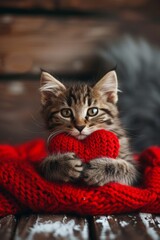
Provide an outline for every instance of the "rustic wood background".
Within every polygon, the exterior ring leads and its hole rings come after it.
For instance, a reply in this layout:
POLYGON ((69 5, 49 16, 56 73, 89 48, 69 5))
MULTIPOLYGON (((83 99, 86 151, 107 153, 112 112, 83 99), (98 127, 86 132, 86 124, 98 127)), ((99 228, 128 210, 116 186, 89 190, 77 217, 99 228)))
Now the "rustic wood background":
POLYGON ((94 10, 98 11, 98 10, 102 11, 106 11, 109 8, 114 8, 112 9, 124 7, 126 8, 130 7, 135 8, 140 8, 148 6, 153 4, 153 0, 129 0, 131 1, 123 0, 118 1, 114 0, 101 0, 101 2, 94 0, 90 1, 90 0, 81 1, 83 0, 44 0, 46 1, 40 0, 41 1, 33 0, 13 0, 4 0, 6 1, 1 0, 0 2, 0 6, 4 8, 5 7, 17 9, 17 8, 32 9, 34 8, 39 9, 46 9, 50 10, 54 9, 59 10, 68 9, 89 10, 89 11, 94 10))
MULTIPOLYGON (((41 67, 53 73, 59 78, 65 81, 72 80, 92 80, 96 78, 99 70, 99 61, 97 54, 99 48, 103 43, 108 44, 120 38, 125 34, 129 34, 134 37, 142 37, 155 45, 160 46, 160 4, 159 0, 122 0, 118 1, 114 0, 95 0, 91 1, 73 0, 16 0, 0 0, 0 133, 0 143, 9 143, 14 144, 22 142, 38 137, 48 137, 40 115, 39 86, 40 67, 41 67)), ((61 215, 34 215, 14 216, 10 215, 0 219, 0 239, 6 240, 35 239, 102 239, 135 240, 152 239, 156 240, 160 239, 160 217, 155 214, 134 214, 90 217, 82 218, 77 216, 61 215)))

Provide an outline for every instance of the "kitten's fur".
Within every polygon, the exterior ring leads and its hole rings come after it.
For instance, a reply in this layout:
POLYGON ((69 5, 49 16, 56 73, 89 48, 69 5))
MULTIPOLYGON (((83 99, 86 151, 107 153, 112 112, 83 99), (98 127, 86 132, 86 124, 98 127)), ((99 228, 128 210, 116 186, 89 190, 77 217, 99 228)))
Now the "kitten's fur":
POLYGON ((105 46, 100 51, 98 50, 100 57, 98 60, 100 64, 97 68, 99 68, 101 73, 106 71, 106 67, 111 68, 117 64, 117 71, 119 82, 119 86, 123 93, 120 98, 118 102, 118 108, 120 111, 120 117, 131 138, 131 144, 135 152, 140 152, 152 145, 159 145, 160 141, 160 126, 159 122, 160 116, 160 48, 153 45, 142 39, 133 38, 132 36, 126 36, 121 38, 107 46, 105 46))
POLYGON ((122 127, 118 116, 118 112, 116 104, 118 99, 117 93, 118 89, 117 77, 115 71, 111 71, 92 87, 86 84, 76 84, 68 87, 57 80, 47 72, 42 72, 41 79, 41 86, 40 90, 41 94, 41 100, 43 108, 42 112, 48 129, 51 131, 51 137, 61 132, 65 132, 80 140, 85 138, 93 132, 99 129, 105 129, 113 132, 118 136, 120 143, 120 150, 118 158, 115 160, 105 157, 91 160, 89 164, 85 165, 82 162, 74 153, 68 153, 48 156, 41 164, 40 169, 43 176, 47 179, 53 181, 65 181, 65 182, 77 180, 82 176, 88 185, 94 185, 101 186, 109 182, 118 182, 129 185, 133 184, 136 182, 138 175, 137 167, 128 146, 128 140, 122 127), (96 115, 94 116, 88 116, 90 115, 96 115))

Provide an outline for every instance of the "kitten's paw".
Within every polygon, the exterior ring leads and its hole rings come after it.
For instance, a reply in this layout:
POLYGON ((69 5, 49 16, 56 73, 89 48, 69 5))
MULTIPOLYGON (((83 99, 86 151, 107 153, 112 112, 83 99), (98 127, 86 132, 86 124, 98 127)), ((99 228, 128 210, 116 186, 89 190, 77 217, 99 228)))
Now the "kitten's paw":
POLYGON ((103 176, 100 174, 96 174, 93 172, 89 170, 85 172, 84 180, 87 185, 92 186, 90 185, 97 186, 102 186, 106 184, 106 182, 104 176, 103 176))
POLYGON ((84 170, 83 177, 84 175, 84 181, 85 181, 87 185, 102 186, 105 184, 106 184, 106 169, 105 171, 106 163, 106 159, 94 159, 88 164, 87 164, 85 169, 84 170))
POLYGON ((73 181, 81 177, 81 176, 83 169, 83 165, 82 161, 75 156, 75 154, 70 155, 69 153, 68 159, 65 161, 64 166, 64 172, 63 170, 65 177, 64 181, 66 182, 73 181))
POLYGON ((75 154, 73 153, 64 153, 66 154, 62 154, 52 155, 48 157, 42 162, 41 167, 41 172, 44 177, 48 180, 53 181, 57 181, 66 182, 73 181, 79 178, 80 177, 83 170, 83 164, 81 160, 77 158, 75 154))
POLYGON ((116 182, 127 185, 133 185, 136 181, 138 176, 138 172, 134 164, 131 164, 131 163, 121 159, 115 160, 108 158, 103 158, 101 159, 95 159, 90 162, 88 166, 84 170, 84 180, 87 184, 88 185, 102 186, 108 183, 112 182, 116 182))

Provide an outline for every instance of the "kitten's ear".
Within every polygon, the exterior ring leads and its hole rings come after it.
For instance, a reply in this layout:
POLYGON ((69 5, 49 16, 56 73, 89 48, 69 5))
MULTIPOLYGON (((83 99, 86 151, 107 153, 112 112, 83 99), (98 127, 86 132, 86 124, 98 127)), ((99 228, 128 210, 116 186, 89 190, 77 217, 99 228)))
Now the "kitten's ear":
POLYGON ((57 97, 63 92, 67 89, 66 88, 61 82, 56 79, 50 74, 44 71, 42 71, 41 75, 40 84, 41 100, 42 105, 45 105, 47 101, 48 101, 53 97, 57 97))
POLYGON ((101 80, 97 82, 93 89, 99 92, 100 95, 101 93, 101 96, 106 96, 108 102, 114 103, 114 104, 118 101, 118 97, 117 93, 118 89, 118 85, 117 76, 115 71, 111 71, 107 73, 101 80))

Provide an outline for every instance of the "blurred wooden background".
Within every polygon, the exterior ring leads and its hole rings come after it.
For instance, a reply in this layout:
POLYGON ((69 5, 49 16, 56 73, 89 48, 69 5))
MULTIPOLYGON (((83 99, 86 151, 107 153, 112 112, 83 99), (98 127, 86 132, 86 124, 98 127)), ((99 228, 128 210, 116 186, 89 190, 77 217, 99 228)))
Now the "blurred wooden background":
POLYGON ((57 9, 61 10, 68 9, 88 10, 96 10, 104 11, 108 10, 108 8, 113 9, 121 7, 142 7, 146 6, 146 4, 151 3, 151 6, 153 1, 149 0, 133 0, 129 1, 125 0, 115 1, 116 0, 111 0, 105 1, 107 0, 101 0, 100 4, 98 0, 88 0, 84 1, 78 0, 44 0, 46 1, 40 0, 18 0, 14 1, 10 0, 4 0, 6 1, 1 1, 0 6, 4 8, 4 7, 13 8, 19 8, 34 9, 32 8, 45 9, 50 10, 57 9))

